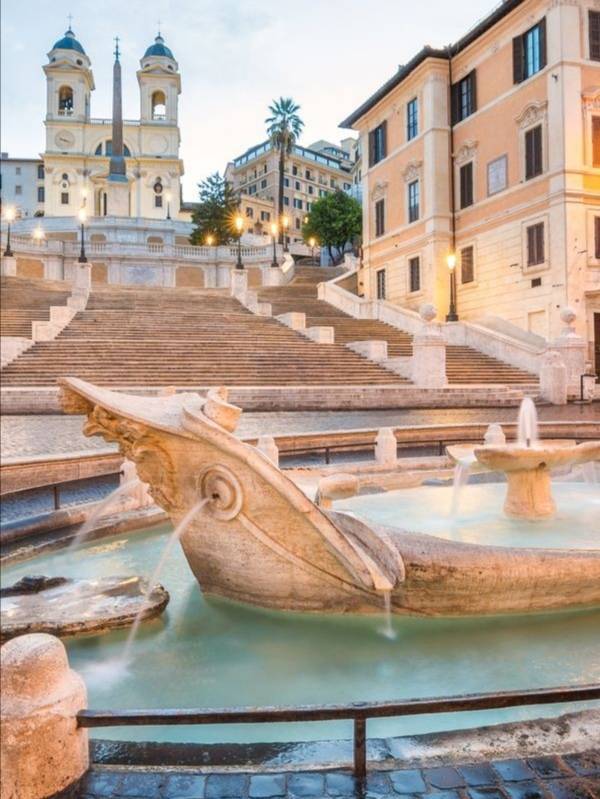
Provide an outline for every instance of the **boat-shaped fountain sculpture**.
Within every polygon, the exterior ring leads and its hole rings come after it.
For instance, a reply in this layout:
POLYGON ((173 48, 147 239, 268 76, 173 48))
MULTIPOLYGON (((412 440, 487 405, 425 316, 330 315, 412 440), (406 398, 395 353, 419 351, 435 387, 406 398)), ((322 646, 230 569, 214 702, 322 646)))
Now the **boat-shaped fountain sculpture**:
POLYGON ((177 524, 199 506, 180 540, 190 566, 203 592, 265 607, 301 611, 381 613, 384 595, 393 613, 424 615, 463 615, 537 611, 573 607, 588 607, 600 604, 600 551, 581 551, 494 547, 463 543, 364 522, 354 516, 319 507, 261 452, 232 435, 242 410, 227 403, 224 389, 212 390, 205 399, 191 392, 158 397, 132 396, 100 388, 75 378, 62 379, 62 406, 68 412, 88 415, 83 432, 117 442, 123 455, 136 463, 140 479, 149 484, 152 496, 177 524))

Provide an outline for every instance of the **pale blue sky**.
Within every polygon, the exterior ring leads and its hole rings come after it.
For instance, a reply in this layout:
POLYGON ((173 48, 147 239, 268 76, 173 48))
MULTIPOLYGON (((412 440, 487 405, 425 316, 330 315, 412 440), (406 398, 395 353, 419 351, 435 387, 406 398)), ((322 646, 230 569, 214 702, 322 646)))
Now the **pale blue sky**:
POLYGON ((163 35, 179 63, 183 88, 180 100, 181 154, 185 162, 184 198, 195 199, 197 181, 216 169, 223 171, 227 161, 263 139, 267 105, 274 97, 291 95, 300 105, 305 125, 304 144, 324 137, 336 141, 342 136, 337 124, 426 43, 439 47, 457 39, 494 6, 493 0, 377 0, 299 0, 286 4, 272 0, 82 0, 13 0, 2 4, 2 150, 16 157, 34 157, 44 149, 45 79, 41 67, 47 62, 46 53, 67 28, 67 14, 73 13, 73 29, 91 59, 96 85, 92 98, 92 116, 110 116, 113 36, 121 36, 125 117, 139 117, 139 99, 135 74, 141 56, 156 34, 157 20, 161 19, 163 35))

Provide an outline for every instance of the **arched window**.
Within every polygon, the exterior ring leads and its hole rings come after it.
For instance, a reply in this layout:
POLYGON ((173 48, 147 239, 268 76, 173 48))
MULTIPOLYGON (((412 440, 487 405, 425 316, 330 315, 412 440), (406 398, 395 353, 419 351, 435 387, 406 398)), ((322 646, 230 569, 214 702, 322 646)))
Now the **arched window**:
POLYGON ((73 114, 73 89, 69 86, 63 86, 59 88, 58 111, 59 115, 69 116, 73 114))
POLYGON ((162 120, 166 119, 166 98, 165 94, 162 90, 158 90, 153 93, 151 99, 152 115, 152 119, 157 120, 162 120))
MULTIPOLYGON (((105 142, 103 142, 98 145, 95 151, 95 155, 100 156, 104 155, 108 156, 112 156, 112 140, 108 140, 105 142)), ((127 145, 124 143, 124 157, 131 157, 131 153, 127 145)))

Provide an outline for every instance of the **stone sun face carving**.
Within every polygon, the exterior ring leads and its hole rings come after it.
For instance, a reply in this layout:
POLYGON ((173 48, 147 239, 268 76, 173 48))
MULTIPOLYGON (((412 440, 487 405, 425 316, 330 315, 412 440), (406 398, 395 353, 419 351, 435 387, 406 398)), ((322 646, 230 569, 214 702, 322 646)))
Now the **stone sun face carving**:
POLYGON ((150 484, 152 495, 176 524, 191 513, 191 521, 179 540, 202 592, 276 609, 309 611, 381 613, 386 596, 394 613, 423 615, 455 615, 518 612, 600 604, 600 552, 570 552, 566 550, 505 549, 467 544, 370 524, 346 514, 318 507, 261 452, 232 435, 241 411, 228 403, 226 390, 211 390, 206 400, 193 393, 156 397, 130 396, 99 388, 71 377, 63 380, 63 406, 67 411, 88 414, 85 433, 118 442, 121 452, 136 463, 139 477, 150 484))

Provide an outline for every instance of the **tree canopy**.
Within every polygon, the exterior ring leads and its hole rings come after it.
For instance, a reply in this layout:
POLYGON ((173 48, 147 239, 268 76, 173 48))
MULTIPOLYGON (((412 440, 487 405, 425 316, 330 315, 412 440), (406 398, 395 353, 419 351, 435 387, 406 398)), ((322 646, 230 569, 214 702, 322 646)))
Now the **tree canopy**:
POLYGON ((348 243, 355 243, 360 238, 362 229, 362 208, 359 202, 342 191, 337 191, 317 200, 313 203, 307 220, 302 228, 303 238, 307 243, 312 236, 323 246, 327 247, 331 260, 335 261, 334 248, 340 257, 348 243))
POLYGON ((192 214, 193 231, 189 239, 192 244, 204 245, 210 235, 213 245, 224 244, 231 240, 233 235, 233 220, 239 205, 239 198, 230 183, 217 171, 198 184, 199 188, 199 204, 192 214))
POLYGON ((281 152, 289 154, 302 131, 304 124, 298 113, 300 106, 294 102, 292 98, 279 97, 279 100, 274 100, 268 109, 271 115, 266 118, 267 133, 274 147, 281 152))

